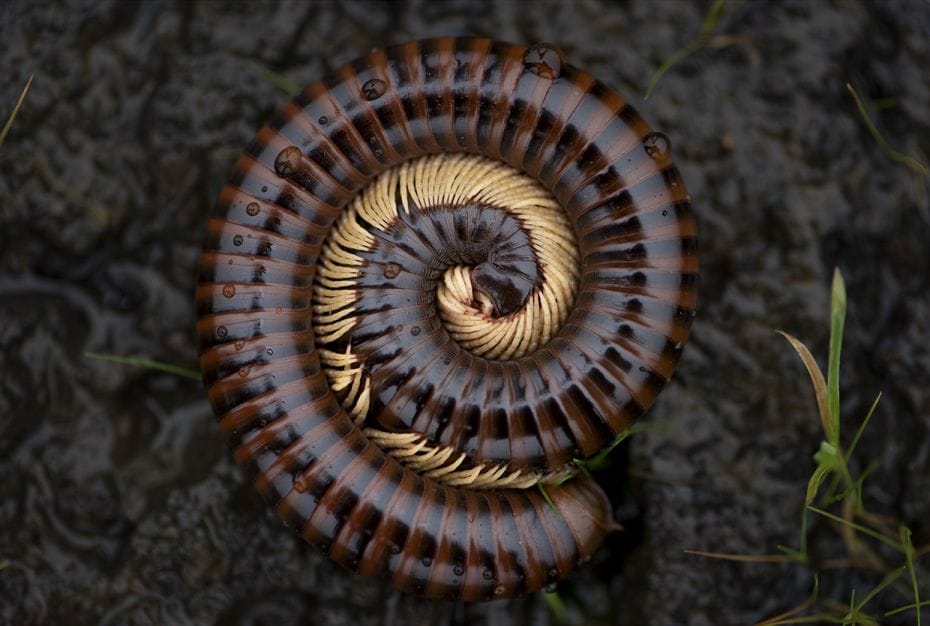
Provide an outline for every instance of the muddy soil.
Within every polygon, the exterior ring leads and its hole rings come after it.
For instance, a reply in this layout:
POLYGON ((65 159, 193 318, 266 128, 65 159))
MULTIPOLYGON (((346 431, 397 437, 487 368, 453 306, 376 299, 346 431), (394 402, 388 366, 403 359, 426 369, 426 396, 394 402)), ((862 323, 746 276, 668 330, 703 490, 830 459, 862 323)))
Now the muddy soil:
MULTIPOLYGON (((650 77, 662 61, 697 35, 710 3, 665 1, 325 3, 65 2, 51 4, 17 1, 0 6, 0 115, 4 121, 30 72, 36 78, 0 156, 0 624, 554 624, 554 616, 541 596, 476 605, 418 600, 341 570, 282 527, 228 457, 199 382, 164 373, 87 359, 86 351, 142 356, 196 368, 193 295, 199 248, 211 207, 232 161, 254 133, 288 98, 268 75, 269 70, 303 85, 374 47, 437 35, 483 35, 524 43, 547 41, 631 100, 651 123, 670 137, 699 219, 702 262, 701 308, 679 371, 647 418, 650 428, 617 453, 613 468, 598 475, 625 526, 592 561, 559 588, 571 624, 748 624, 804 601, 813 584, 810 570, 797 565, 719 562, 685 554, 686 549, 772 554, 779 544, 796 546, 805 486, 822 435, 804 370, 776 328, 807 341, 823 363, 827 343, 830 276, 838 266, 847 280, 850 307, 843 364, 842 403, 849 435, 879 391, 885 394, 854 459, 858 467, 877 461, 866 490, 869 505, 910 525, 916 545, 930 543, 930 213, 927 178, 888 158, 865 127, 845 86, 850 82, 872 106, 873 119, 889 142, 904 152, 930 153, 930 5, 924 2, 728 2, 713 41, 665 74, 649 101, 641 99, 650 77)), ((821 591, 847 603, 852 588, 862 594, 879 578, 861 570, 827 570, 821 576, 821 591)), ((835 530, 812 519, 817 560, 844 555, 835 530)), ((908 602, 907 597, 890 590, 871 607, 876 614, 908 602)), ((914 623, 914 613, 888 618, 889 623, 914 623)))

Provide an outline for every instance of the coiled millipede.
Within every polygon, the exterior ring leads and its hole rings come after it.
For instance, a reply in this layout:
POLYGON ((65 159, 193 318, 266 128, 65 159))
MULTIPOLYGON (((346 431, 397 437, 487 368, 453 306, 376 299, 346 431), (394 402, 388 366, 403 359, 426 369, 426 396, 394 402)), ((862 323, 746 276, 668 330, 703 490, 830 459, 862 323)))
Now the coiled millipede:
POLYGON ((524 47, 478 38, 438 38, 377 50, 304 89, 246 148, 222 192, 208 230, 197 292, 202 369, 210 400, 237 462, 252 471, 257 489, 291 528, 346 568, 388 579, 397 589, 428 596, 476 600, 518 595, 547 587, 590 557, 615 525, 606 495, 590 477, 575 474, 576 462, 601 450, 648 408, 673 373, 695 311, 698 263, 690 198, 670 157, 668 138, 653 131, 623 99, 547 45, 524 47))

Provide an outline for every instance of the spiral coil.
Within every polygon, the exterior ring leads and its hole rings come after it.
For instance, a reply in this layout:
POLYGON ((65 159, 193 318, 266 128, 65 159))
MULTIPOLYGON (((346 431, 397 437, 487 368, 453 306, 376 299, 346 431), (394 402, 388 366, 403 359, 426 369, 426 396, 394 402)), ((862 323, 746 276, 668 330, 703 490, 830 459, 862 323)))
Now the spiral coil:
POLYGON ((440 38, 375 51, 303 90, 255 139, 237 162, 208 228, 197 294, 202 367, 209 396, 236 460, 255 475, 256 487, 293 530, 348 568, 387 579, 399 589, 430 596, 476 600, 530 593, 560 579, 590 557, 614 526, 607 497, 589 477, 573 476, 574 460, 599 452, 650 406, 676 365, 694 314, 698 263, 690 198, 671 159, 668 139, 651 129, 622 99, 546 45, 528 48, 476 38, 440 38), (535 484, 546 484, 547 502, 535 484))

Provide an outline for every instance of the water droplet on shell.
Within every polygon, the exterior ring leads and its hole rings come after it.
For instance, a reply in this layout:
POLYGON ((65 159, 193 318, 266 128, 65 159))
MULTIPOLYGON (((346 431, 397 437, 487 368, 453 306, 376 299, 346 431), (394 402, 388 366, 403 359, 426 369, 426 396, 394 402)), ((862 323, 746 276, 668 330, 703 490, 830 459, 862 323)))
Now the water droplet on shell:
POLYGON ((260 205, 255 202, 251 202, 246 206, 246 211, 249 216, 254 216, 258 214, 260 210, 260 205))
POLYGON ((387 88, 386 83, 380 79, 374 78, 366 81, 362 86, 362 94, 365 99, 369 101, 376 100, 384 94, 387 88))
POLYGON ((227 284, 223 286, 222 292, 223 296, 227 298, 232 298, 236 293, 236 289, 235 285, 231 284, 227 284))
POLYGON ((296 173, 300 165, 302 154, 298 147, 292 145, 280 151, 275 159, 274 168, 277 174, 282 177, 287 177, 296 173))
POLYGON ((528 71, 539 76, 550 80, 558 78, 560 75, 563 63, 563 57, 561 52, 557 48, 545 43, 540 43, 529 48, 523 55, 523 61, 524 65, 528 71))
POLYGON ((647 154, 651 158, 658 161, 663 160, 668 157, 671 149, 671 143, 669 138, 661 132, 652 132, 644 139, 643 144, 647 154))

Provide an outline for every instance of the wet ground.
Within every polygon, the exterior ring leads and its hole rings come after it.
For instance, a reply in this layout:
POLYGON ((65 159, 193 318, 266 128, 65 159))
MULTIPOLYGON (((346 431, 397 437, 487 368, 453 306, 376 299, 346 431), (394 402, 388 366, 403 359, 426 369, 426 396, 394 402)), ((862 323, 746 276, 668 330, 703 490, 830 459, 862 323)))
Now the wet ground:
MULTIPOLYGON (((196 368, 193 293, 199 246, 211 205, 234 155, 287 98, 257 67, 267 68, 303 85, 376 46, 440 34, 479 34, 519 42, 553 41, 568 57, 626 95, 655 126, 669 135, 699 216, 703 268, 701 309, 680 370, 647 418, 655 426, 618 453, 614 468, 599 475, 626 529, 560 589, 570 622, 592 624, 747 624, 798 604, 809 594, 813 577, 801 566, 710 561, 686 554, 685 549, 770 553, 796 541, 805 483, 821 436, 804 370, 775 329, 786 329, 806 341, 820 358, 826 353, 829 277, 837 265, 847 279, 850 307, 841 391, 850 432, 878 391, 885 393, 855 462, 879 461, 866 490, 871 508, 900 518, 914 530, 914 544, 930 543, 930 213, 927 179, 886 157, 863 125, 845 85, 851 82, 867 100, 883 105, 873 116, 888 141, 903 151, 930 150, 930 5, 924 2, 727 3, 715 41, 667 73, 648 102, 641 97, 655 67, 698 33, 708 2, 557 3, 246 3, 229 6, 193 3, 68 2, 49 7, 20 1, 0 6, 0 114, 4 120, 29 73, 37 77, 0 155, 0 622, 4 624, 547 624, 555 621, 542 596, 471 606, 413 599, 339 569, 282 528, 229 460, 199 383, 160 372, 88 360, 85 351, 138 355, 196 368)), ((863 593, 877 578, 834 569, 821 577, 822 588, 846 603, 853 586, 863 593)), ((843 554, 826 523, 814 523, 819 559, 843 554)), ((872 608, 877 612, 909 602, 892 590, 872 608)), ((887 620, 911 624, 914 614, 887 620)))

